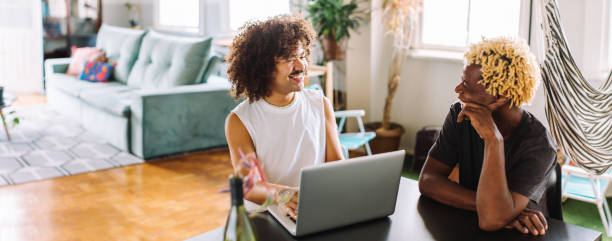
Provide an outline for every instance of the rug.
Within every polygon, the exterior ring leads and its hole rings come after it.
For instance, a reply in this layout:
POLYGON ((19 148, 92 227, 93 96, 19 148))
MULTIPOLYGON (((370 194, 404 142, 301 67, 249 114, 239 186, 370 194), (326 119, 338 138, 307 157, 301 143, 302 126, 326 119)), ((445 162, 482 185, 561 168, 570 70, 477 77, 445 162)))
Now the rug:
POLYGON ((101 170, 145 162, 141 159, 136 157, 113 146, 87 130, 75 120, 62 115, 47 106, 39 106, 12 108, 5 108, 4 113, 16 110, 13 114, 7 115, 7 123, 15 117, 20 118, 20 124, 14 126, 8 125, 12 139, 10 143, 0 123, 0 186, 23 183, 101 170))

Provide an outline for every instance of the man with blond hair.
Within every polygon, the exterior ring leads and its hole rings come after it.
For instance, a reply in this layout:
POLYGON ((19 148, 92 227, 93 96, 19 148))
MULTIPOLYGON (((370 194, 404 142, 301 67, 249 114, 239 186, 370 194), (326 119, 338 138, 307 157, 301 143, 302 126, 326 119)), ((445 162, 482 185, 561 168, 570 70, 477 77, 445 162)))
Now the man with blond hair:
POLYGON ((546 205, 546 182, 549 175, 554 169, 556 158, 556 146, 547 129, 530 113, 522 108, 523 104, 527 103, 532 99, 539 83, 538 76, 538 67, 534 57, 525 41, 509 38, 486 39, 471 46, 465 55, 466 63, 461 81, 455 88, 459 101, 451 106, 439 136, 430 151, 419 180, 419 187, 422 194, 442 203, 458 208, 477 211, 480 229, 492 231, 505 227, 536 235, 543 235, 548 227, 545 218, 548 212, 546 205), (459 171, 459 183, 452 182, 447 178, 457 164, 459 171))

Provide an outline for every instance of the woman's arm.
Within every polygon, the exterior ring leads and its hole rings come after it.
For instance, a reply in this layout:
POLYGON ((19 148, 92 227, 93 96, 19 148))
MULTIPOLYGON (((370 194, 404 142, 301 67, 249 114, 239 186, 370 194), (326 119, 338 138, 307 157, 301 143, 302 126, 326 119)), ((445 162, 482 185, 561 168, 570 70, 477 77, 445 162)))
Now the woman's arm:
MULTIPOLYGON (((225 133, 229 147, 232 164, 235 172, 242 174, 242 176, 246 176, 248 174, 248 170, 244 169, 240 163, 240 158, 239 149, 246 155, 250 153, 255 153, 254 145, 250 136, 245 126, 235 113, 231 113, 226 120, 225 133)), ((267 198, 269 190, 265 186, 256 183, 255 187, 248 194, 245 199, 260 205, 264 203, 267 198)), ((290 188, 285 186, 273 184, 268 184, 268 187, 272 188, 275 194, 280 190, 290 188)))
POLYGON ((344 159, 342 149, 339 140, 337 126, 333 108, 331 103, 327 97, 323 97, 324 101, 325 117, 325 127, 326 139, 325 162, 335 161, 344 159))

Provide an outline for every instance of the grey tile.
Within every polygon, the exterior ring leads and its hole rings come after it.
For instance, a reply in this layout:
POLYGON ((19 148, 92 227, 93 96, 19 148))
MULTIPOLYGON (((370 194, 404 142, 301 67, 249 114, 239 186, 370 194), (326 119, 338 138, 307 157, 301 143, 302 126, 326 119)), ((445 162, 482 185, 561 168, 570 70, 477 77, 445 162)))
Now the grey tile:
POLYGON ((18 128, 30 129, 39 131, 46 130, 46 129, 53 124, 50 122, 38 119, 30 118, 21 118, 20 123, 17 127, 18 128))
POLYGON ((63 176, 61 172, 55 168, 51 167, 26 167, 8 175, 9 178, 16 184, 40 180, 50 178, 58 177, 63 176))
POLYGON ((21 117, 21 123, 9 130, 13 138, 9 143, 0 124, 0 186, 15 184, 80 173, 93 171, 145 162, 144 161, 128 153, 123 152, 108 143, 103 139, 85 130, 78 122, 51 109, 47 106, 35 106, 33 107, 20 107, 16 109, 17 116, 21 117))
POLYGON ((84 128, 78 125, 64 124, 54 124, 46 129, 45 132, 48 135, 53 136, 74 137, 78 136, 79 135, 84 132, 84 128))
POLYGON ((65 151, 49 150, 38 150, 27 154, 22 157, 29 165, 36 166, 46 166, 48 167, 61 165, 73 159, 73 158, 69 153, 65 151))
POLYGON ((144 160, 141 159, 135 156, 125 152, 121 152, 110 159, 122 166, 130 165, 135 164, 144 163, 144 160))
POLYGON ((90 143, 106 143, 106 141, 102 138, 90 132, 86 131, 77 137, 79 141, 90 143))
MULTIPOLYGON (((36 140, 41 137, 41 135, 38 131, 31 129, 27 128, 13 128, 9 127, 9 133, 11 136, 11 143, 27 143, 36 140)), ((2 126, 0 126, 0 141, 4 141, 2 142, 8 141, 8 139, 2 126)))
POLYGON ((9 185, 8 181, 2 176, 0 174, 0 186, 9 185))
POLYGON ((119 150, 115 148, 108 144, 92 143, 82 143, 70 149, 77 157, 83 158, 102 159, 110 158, 119 152, 119 150))
POLYGON ((68 172, 73 175, 76 174, 106 169, 116 167, 112 164, 102 159, 79 158, 74 160, 69 163, 62 165, 62 168, 68 172))
POLYGON ((0 156, 20 156, 34 150, 28 143, 16 143, 0 142, 0 156))
POLYGON ((0 174, 7 174, 12 172, 18 169, 23 167, 17 158, 5 157, 0 157, 0 174))
POLYGON ((74 138, 69 137, 53 136, 46 136, 36 141, 35 144, 38 148, 43 149, 62 150, 66 150, 78 144, 77 140, 74 138))

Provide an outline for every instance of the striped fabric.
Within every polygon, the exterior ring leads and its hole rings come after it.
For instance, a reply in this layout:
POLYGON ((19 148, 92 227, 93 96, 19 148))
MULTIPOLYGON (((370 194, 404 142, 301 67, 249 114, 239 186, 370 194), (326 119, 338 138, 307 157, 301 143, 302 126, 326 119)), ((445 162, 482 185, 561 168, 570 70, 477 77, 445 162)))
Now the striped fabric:
POLYGON ((545 48, 545 57, 541 66, 543 82, 547 99, 546 112, 552 134, 564 153, 581 167, 590 172, 598 175, 603 173, 612 166, 612 73, 600 88, 595 88, 588 83, 577 66, 569 50, 560 22, 560 17, 556 0, 539 0, 543 2, 541 23, 543 32, 545 48))

